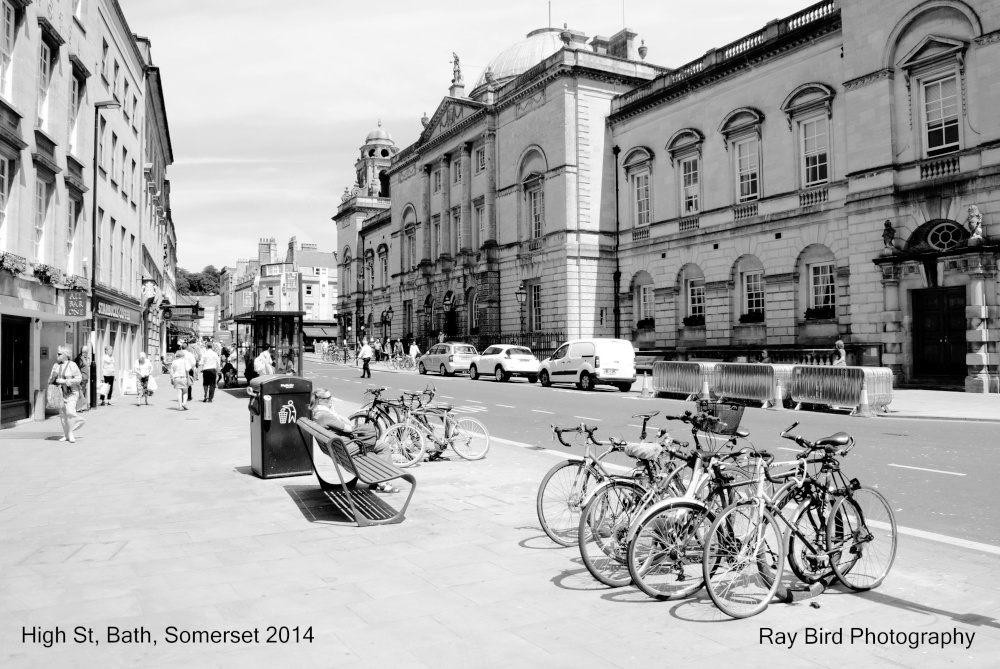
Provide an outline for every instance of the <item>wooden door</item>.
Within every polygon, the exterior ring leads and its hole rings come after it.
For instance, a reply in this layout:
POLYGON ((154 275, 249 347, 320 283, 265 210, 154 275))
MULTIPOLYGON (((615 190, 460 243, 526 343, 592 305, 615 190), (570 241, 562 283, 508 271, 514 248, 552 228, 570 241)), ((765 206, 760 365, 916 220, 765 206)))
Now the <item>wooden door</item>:
POLYGON ((967 290, 963 287, 929 289, 912 292, 913 308, 914 376, 962 377, 966 375, 965 355, 967 350, 966 340, 965 295, 967 290))

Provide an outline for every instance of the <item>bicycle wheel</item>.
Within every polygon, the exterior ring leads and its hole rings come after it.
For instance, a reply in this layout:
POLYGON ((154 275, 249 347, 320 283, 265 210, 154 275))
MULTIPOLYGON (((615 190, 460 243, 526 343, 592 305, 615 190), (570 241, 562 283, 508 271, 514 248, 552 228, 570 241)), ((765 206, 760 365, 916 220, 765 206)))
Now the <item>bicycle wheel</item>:
POLYGON ((625 562, 628 548, 627 533, 632 522, 644 507, 643 500, 647 491, 633 481, 621 480, 612 483, 595 494, 586 505, 581 513, 578 529, 578 543, 583 561, 589 572, 600 582, 612 587, 627 586, 631 581, 631 576, 625 562))
POLYGON ((832 568, 838 579, 847 587, 856 591, 870 590, 880 585, 890 570, 895 558, 897 543, 897 527, 891 508, 881 493, 871 488, 863 487, 852 492, 850 496, 840 498, 834 505, 827 520, 826 537, 832 568))
POLYGON ((632 580, 637 587, 651 597, 662 600, 673 600, 689 597, 699 590, 704 582, 701 567, 704 541, 714 518, 710 511, 698 503, 689 501, 678 501, 670 503, 640 524, 628 546, 626 561, 632 580))
POLYGON ((468 417, 464 417, 456 420, 449 418, 448 433, 448 443, 459 456, 467 460, 478 460, 484 458, 490 449, 490 436, 486 427, 478 420, 468 417))
POLYGON ((796 528, 807 540, 808 544, 801 539, 793 531, 788 530, 788 543, 786 549, 788 564, 798 579, 807 584, 815 583, 831 573, 830 561, 826 552, 826 535, 827 515, 831 505, 809 498, 800 503, 793 513, 789 521, 792 528, 796 528))
POLYGON ((784 542, 782 534, 770 512, 753 502, 734 504, 721 513, 713 522, 703 555, 703 575, 711 599, 722 612, 734 618, 746 618, 757 614, 766 609, 779 587, 784 565, 784 542))
POLYGON ((549 470, 543 478, 536 496, 536 512, 542 528, 548 537, 558 544, 564 546, 576 545, 582 505, 587 495, 600 481, 582 460, 567 460, 557 464, 549 470))
POLYGON ((391 451, 393 463, 402 468, 410 467, 422 459, 426 446, 425 442, 419 430, 404 423, 397 423, 387 428, 383 433, 382 441, 388 445, 391 451))
POLYGON ((386 429, 391 424, 382 416, 377 414, 374 416, 369 415, 368 412, 362 411, 349 416, 348 420, 355 428, 364 425, 370 426, 375 429, 376 438, 380 438, 386 429))

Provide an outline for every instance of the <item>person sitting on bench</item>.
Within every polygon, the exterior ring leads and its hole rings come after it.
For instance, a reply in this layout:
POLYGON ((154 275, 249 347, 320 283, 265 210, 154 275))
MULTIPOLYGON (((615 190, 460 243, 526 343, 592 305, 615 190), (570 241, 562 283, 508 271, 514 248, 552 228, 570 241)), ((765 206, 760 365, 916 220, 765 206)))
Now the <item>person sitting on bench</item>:
MULTIPOLYGON (((378 441, 375 427, 368 425, 352 426, 350 422, 339 415, 333 408, 333 399, 330 392, 324 388, 318 388, 313 391, 310 406, 312 413, 312 419, 325 428, 344 438, 347 443, 348 451, 352 457, 359 452, 366 453, 371 452, 393 465, 391 450, 386 443, 378 441)), ((399 489, 388 483, 371 484, 370 489, 386 493, 398 493, 399 489)))

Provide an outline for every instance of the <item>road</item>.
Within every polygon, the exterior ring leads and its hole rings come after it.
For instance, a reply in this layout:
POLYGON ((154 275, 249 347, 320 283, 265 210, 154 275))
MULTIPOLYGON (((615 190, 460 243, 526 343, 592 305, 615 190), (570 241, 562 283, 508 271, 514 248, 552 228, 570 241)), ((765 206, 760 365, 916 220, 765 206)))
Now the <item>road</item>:
MULTIPOLYGON (((992 492, 992 473, 1000 470, 1000 449, 996 448, 995 424, 955 421, 856 418, 838 414, 747 409, 742 422, 756 447, 772 451, 779 459, 796 451, 793 443, 780 439, 777 434, 794 421, 801 423, 795 431, 812 440, 844 430, 854 436, 858 444, 842 464, 844 473, 878 489, 890 500, 900 526, 1000 547, 1000 519, 992 492)), ((676 400, 640 398, 638 382, 629 394, 602 387, 588 393, 567 385, 545 388, 520 379, 501 384, 492 379, 471 380, 466 376, 445 377, 386 371, 380 364, 372 365, 372 380, 360 379, 359 368, 307 361, 305 372, 315 385, 329 388, 336 398, 363 403, 363 390, 370 386, 388 387, 387 397, 397 397, 402 390, 419 391, 433 383, 437 390, 437 400, 450 402, 459 414, 472 415, 483 422, 494 437, 580 454, 583 448, 568 449, 550 441, 550 423, 569 428, 581 422, 599 426, 597 437, 612 435, 637 440, 641 421, 630 416, 659 410, 660 415, 649 423, 656 428, 666 425, 677 439, 691 441, 682 423, 664 421, 661 416, 693 409, 693 403, 676 400)), ((620 464, 631 464, 623 455, 620 464)))

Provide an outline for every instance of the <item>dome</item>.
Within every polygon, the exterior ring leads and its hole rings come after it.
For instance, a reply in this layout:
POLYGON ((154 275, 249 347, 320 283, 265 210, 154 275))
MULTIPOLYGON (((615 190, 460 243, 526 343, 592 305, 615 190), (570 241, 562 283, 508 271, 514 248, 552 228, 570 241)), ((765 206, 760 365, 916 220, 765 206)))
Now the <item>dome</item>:
POLYGON ((390 134, 381 127, 381 120, 379 120, 376 128, 369 132, 366 138, 366 144, 379 143, 384 143, 395 144, 390 134))
MULTIPOLYGON (((561 49, 564 45, 560 35, 563 30, 558 28, 542 28, 529 33, 525 39, 514 44, 507 48, 490 61, 487 69, 492 71, 495 80, 501 83, 505 80, 520 75, 546 58, 561 49)), ((486 83, 485 72, 477 80, 475 89, 486 83)))

